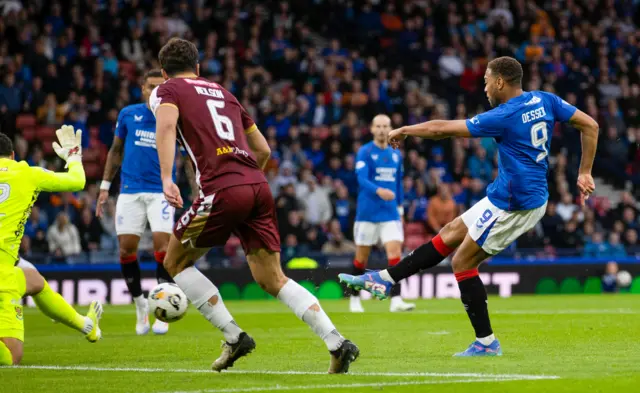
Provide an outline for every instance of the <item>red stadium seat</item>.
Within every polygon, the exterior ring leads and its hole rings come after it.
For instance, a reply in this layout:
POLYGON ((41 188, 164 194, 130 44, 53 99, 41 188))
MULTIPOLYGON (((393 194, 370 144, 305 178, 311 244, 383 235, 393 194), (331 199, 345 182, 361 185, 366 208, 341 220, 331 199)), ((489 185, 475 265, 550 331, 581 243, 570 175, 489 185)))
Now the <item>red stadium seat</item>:
POLYGON ((21 129, 23 129, 36 126, 36 119, 34 115, 28 114, 22 114, 17 116, 16 123, 16 128, 21 129))
POLYGON ((407 223, 405 227, 405 235, 408 236, 414 235, 423 236, 427 233, 425 229, 424 224, 420 223, 407 223))
POLYGON ((22 135, 26 141, 31 142, 35 140, 36 138, 36 128, 34 127, 27 127, 22 129, 22 135))
POLYGON ((56 136, 55 131, 56 129, 53 127, 47 126, 40 126, 36 128, 36 136, 38 140, 44 143, 46 142, 55 140, 56 136))
POLYGON ((405 249, 409 250, 413 250, 417 248, 424 243, 425 243, 425 238, 424 236, 416 235, 412 235, 410 236, 406 236, 404 244, 405 249))

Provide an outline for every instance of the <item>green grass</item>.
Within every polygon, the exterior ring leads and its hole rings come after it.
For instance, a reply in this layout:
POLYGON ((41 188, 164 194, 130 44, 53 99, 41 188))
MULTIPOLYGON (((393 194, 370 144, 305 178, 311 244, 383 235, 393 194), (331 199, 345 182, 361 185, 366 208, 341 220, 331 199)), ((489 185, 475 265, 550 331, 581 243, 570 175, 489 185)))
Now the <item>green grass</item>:
POLYGON ((365 301, 366 314, 348 314, 346 301, 327 301, 323 303, 339 330, 361 348, 361 355, 348 375, 325 376, 329 356, 321 340, 276 301, 226 303, 239 324, 255 338, 258 347, 252 355, 239 361, 231 374, 208 372, 211 362, 218 356, 221 334, 212 328, 192 307, 185 319, 172 325, 168 335, 135 337, 133 306, 106 308, 102 324, 103 340, 96 344, 88 344, 79 334, 49 320, 33 308, 25 311, 26 339, 23 367, 62 366, 58 370, 31 368, 0 369, 0 389, 1 393, 18 392, 125 392, 148 393, 171 392, 250 392, 254 391, 327 392, 465 392, 471 389, 496 392, 636 392, 640 383, 640 298, 632 295, 565 296, 490 298, 493 327, 503 346, 504 355, 500 358, 452 358, 451 354, 465 349, 474 338, 468 320, 458 300, 419 301, 416 313, 388 314, 388 302, 365 301), (308 374, 259 374, 260 371, 295 371, 308 374), (532 379, 540 376, 554 377, 558 379, 532 379), (129 368, 138 370, 105 370, 129 368))

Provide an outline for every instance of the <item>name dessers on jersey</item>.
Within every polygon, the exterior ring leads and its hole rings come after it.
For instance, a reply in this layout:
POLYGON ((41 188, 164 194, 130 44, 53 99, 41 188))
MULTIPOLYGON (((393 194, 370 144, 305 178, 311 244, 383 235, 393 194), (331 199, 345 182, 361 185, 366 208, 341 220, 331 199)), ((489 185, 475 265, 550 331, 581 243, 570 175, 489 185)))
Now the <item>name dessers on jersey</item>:
POLYGON ((492 137, 497 140, 499 157, 498 176, 487 188, 487 196, 494 205, 506 211, 527 210, 539 207, 546 203, 549 195, 547 182, 548 160, 553 129, 556 121, 567 122, 575 112, 576 108, 553 94, 540 91, 532 91, 513 98, 493 109, 467 120, 467 126, 473 137, 492 137))

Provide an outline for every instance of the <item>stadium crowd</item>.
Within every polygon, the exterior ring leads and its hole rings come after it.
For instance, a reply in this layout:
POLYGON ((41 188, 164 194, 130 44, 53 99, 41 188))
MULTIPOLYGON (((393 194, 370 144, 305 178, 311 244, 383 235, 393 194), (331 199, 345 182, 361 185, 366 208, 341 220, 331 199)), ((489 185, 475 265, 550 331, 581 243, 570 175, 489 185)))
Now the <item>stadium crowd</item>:
MULTIPOLYGON (((444 1, 316 0, 312 1, 166 0, 56 0, 28 2, 0 1, 0 128, 15 141, 16 158, 57 171, 62 168, 49 147, 56 126, 65 123, 84 130, 84 161, 90 185, 79 194, 41 195, 26 226, 22 252, 24 256, 63 262, 71 257, 100 250, 116 251, 114 201, 110 201, 104 219, 94 218, 98 182, 120 108, 141 101, 140 77, 147 70, 158 66, 156 55, 162 44, 175 34, 193 40, 201 51, 200 74, 220 83, 237 96, 266 135, 274 154, 265 171, 276 199, 284 258, 311 252, 353 254, 352 231, 358 185, 354 169, 354 153, 371 138, 367 125, 375 114, 388 113, 395 127, 440 118, 465 119, 489 108, 482 86, 486 62, 496 56, 516 56, 525 66, 525 90, 543 89, 560 95, 598 120, 601 134, 595 173, 621 192, 620 203, 612 207, 607 195, 595 196, 581 209, 575 198, 575 183, 580 155, 580 133, 564 125, 554 128, 549 177, 551 197, 545 219, 507 252, 548 256, 562 254, 616 257, 638 253, 639 212, 635 198, 640 190, 640 57, 639 3, 630 1, 540 1, 514 0, 444 1)), ((406 249, 414 248, 462 211, 484 197, 484 189, 495 175, 498 156, 492 139, 428 141, 410 139, 404 144, 406 249)), ((186 195, 192 193, 181 169, 177 180, 186 195)), ((232 254, 238 245, 232 241, 224 251, 232 254)))

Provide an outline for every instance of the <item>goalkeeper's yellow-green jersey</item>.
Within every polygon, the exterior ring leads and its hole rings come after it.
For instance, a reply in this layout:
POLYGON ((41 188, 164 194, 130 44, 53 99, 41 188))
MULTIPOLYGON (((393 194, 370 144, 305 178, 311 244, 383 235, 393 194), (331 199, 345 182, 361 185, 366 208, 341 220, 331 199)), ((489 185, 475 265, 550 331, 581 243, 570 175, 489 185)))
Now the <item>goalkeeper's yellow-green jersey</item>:
POLYGON ((32 167, 23 161, 19 162, 6 158, 0 158, 0 269, 12 268, 17 260, 25 225, 31 213, 31 209, 41 191, 50 192, 70 192, 82 190, 85 184, 85 173, 81 162, 70 162, 68 172, 52 172, 40 167, 32 167))

